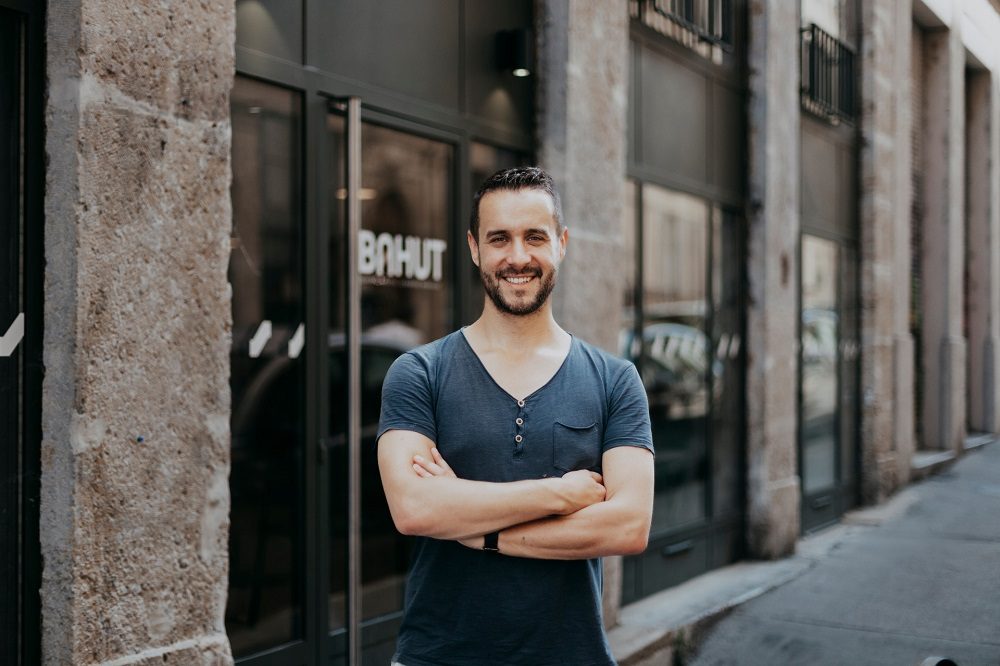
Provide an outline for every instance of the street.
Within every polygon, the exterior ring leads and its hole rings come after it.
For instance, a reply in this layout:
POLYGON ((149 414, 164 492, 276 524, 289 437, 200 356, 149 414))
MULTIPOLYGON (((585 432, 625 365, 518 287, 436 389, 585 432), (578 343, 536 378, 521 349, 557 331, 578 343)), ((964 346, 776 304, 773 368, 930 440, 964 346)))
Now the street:
POLYGON ((949 470, 910 487, 883 505, 847 516, 843 524, 801 542, 797 556, 812 559, 811 566, 789 582, 739 606, 704 635, 690 663, 699 665, 808 664, 885 664, 918 665, 930 656, 948 657, 960 666, 1000 666, 1000 445, 993 443, 966 455, 949 470))

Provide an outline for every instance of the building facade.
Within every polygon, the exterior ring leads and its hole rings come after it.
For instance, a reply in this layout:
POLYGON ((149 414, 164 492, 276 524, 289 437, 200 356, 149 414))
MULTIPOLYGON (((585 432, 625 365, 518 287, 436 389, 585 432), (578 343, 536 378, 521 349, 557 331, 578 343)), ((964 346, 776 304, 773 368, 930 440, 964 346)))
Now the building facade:
POLYGON ((610 626, 623 605, 734 561, 789 555, 801 535, 834 523, 851 507, 875 502, 997 432, 1000 279, 1000 4, 989 0, 699 0, 420 2, 217 0, 183 6, 80 0, 40 3, 0 0, 0 139, 4 274, 0 312, 1 488, 0 617, 5 619, 4 663, 388 663, 399 624, 410 544, 393 529, 378 478, 374 442, 382 377, 397 355, 476 319, 483 297, 464 243, 471 196, 481 180, 499 168, 538 162, 559 184, 572 240, 554 297, 557 319, 572 333, 635 362, 647 389, 657 453, 653 530, 645 554, 605 560, 605 615, 610 626))

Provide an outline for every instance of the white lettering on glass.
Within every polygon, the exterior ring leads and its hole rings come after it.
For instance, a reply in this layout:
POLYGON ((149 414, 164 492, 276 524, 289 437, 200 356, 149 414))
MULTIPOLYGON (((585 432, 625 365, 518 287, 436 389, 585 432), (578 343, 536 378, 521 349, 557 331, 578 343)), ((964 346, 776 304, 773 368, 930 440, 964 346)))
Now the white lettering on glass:
POLYGON ((423 281, 428 280, 441 281, 443 277, 443 255, 447 248, 447 242, 441 239, 383 233, 376 235, 373 231, 361 229, 359 233, 359 272, 363 275, 374 275, 379 277, 400 278, 423 281))
POLYGON ((24 313, 19 313, 9 327, 4 335, 0 337, 0 356, 6 357, 11 356, 16 348, 23 338, 24 332, 24 313))

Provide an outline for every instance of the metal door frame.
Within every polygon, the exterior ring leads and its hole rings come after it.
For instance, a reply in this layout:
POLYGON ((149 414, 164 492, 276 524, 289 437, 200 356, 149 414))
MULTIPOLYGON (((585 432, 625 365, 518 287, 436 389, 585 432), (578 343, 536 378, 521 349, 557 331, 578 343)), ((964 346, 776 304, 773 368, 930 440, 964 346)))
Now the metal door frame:
POLYGON ((21 15, 21 38, 18 42, 19 57, 12 67, 19 90, 19 136, 10 141, 17 158, 12 160, 11 193, 13 214, 4 216, 14 221, 15 253, 24 267, 18 276, 17 263, 6 268, 13 293, 1 295, 4 310, 13 315, 10 321, 0 321, 0 335, 6 335, 14 317, 23 322, 24 334, 10 356, 0 362, 14 366, 10 375, 22 387, 16 398, 20 403, 14 407, 15 423, 0 424, 5 433, 4 440, 16 442, 6 450, 15 454, 10 460, 16 481, 9 493, 15 500, 11 526, 1 526, 6 544, 8 527, 12 528, 15 546, 0 554, 0 574, 17 593, 0 600, 0 617, 13 639, 0 648, 0 662, 26 665, 40 662, 40 607, 41 567, 39 523, 42 358, 44 190, 44 134, 43 130, 44 56, 44 4, 25 0, 0 0, 0 10, 21 15))

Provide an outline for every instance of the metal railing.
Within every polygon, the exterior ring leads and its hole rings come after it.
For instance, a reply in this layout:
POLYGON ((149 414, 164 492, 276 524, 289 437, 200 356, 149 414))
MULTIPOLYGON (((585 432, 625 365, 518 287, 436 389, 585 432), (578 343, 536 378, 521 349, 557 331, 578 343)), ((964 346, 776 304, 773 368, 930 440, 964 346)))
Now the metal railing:
POLYGON ((741 0, 629 0, 629 15, 645 26, 693 50, 703 57, 717 64, 722 64, 732 58, 735 50, 736 17, 740 14, 736 6, 741 0))
POLYGON ((836 124, 842 121, 853 122, 856 112, 855 54, 850 48, 816 25, 801 29, 801 88, 802 104, 805 109, 836 124))
POLYGON ((732 0, 653 0, 651 4, 654 11, 683 28, 694 33, 703 41, 725 47, 731 47, 733 40, 732 17, 733 13, 732 0))

